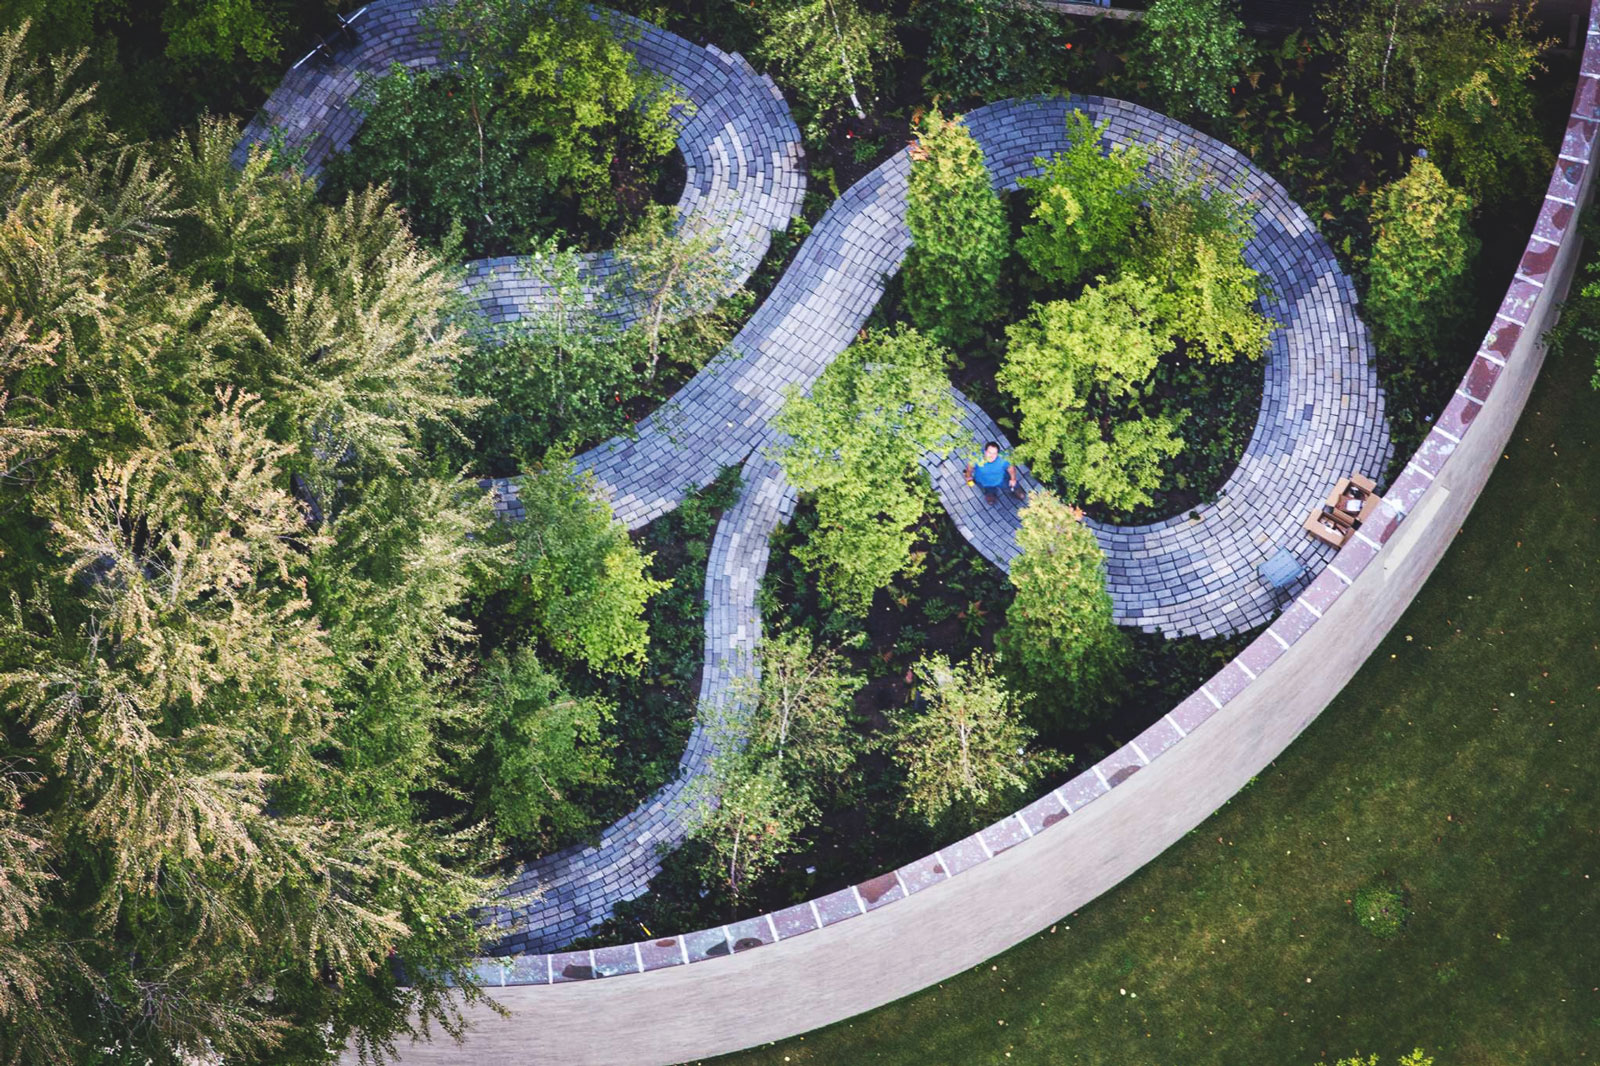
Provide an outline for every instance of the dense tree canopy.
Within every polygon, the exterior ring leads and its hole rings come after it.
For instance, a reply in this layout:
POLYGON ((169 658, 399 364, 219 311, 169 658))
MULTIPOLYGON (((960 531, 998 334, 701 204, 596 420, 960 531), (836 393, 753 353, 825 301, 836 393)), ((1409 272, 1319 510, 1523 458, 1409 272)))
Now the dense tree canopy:
POLYGON ((1550 152, 1543 144, 1535 114, 1534 74, 1544 69, 1541 58, 1553 42, 1533 39, 1532 5, 1512 5, 1510 19, 1496 28, 1481 12, 1442 0, 1369 0, 1331 15, 1336 65, 1329 78, 1329 96, 1342 121, 1334 127, 1335 136, 1352 145, 1370 131, 1396 136, 1434 151, 1447 176, 1478 202, 1502 200, 1523 188, 1548 165, 1550 152))
POLYGON ((634 662, 646 639, 640 605, 661 585, 642 576, 644 558, 580 484, 555 466, 528 483, 529 516, 512 544, 481 489, 445 465, 459 430, 483 405, 454 388, 466 344, 454 272, 421 247, 379 191, 327 206, 262 152, 232 167, 237 126, 209 120, 170 145, 128 147, 102 129, 67 65, 49 71, 23 58, 17 33, 0 40, 0 464, 0 575, 9 605, 0 624, 0 858, 0 1055, 84 1059, 110 1046, 147 1062, 219 1054, 235 1060, 317 1061, 353 1039, 370 1050, 421 1019, 452 1029, 460 1001, 444 998, 449 982, 476 993, 467 966, 478 942, 470 911, 492 887, 479 877, 496 836, 537 837, 574 824, 563 791, 605 771, 604 704, 567 696, 535 659, 568 654, 611 668, 634 662), (482 668, 470 602, 510 583, 521 591, 507 644, 482 668))
POLYGON ((777 455, 789 481, 802 491, 816 493, 821 528, 807 547, 804 559, 840 610, 864 614, 874 594, 915 563, 910 554, 914 525, 927 508, 931 491, 919 464, 925 451, 947 456, 954 445, 955 408, 944 373, 949 353, 923 335, 909 329, 897 333, 873 332, 855 343, 826 368, 808 396, 792 393, 774 424, 792 439, 777 455))

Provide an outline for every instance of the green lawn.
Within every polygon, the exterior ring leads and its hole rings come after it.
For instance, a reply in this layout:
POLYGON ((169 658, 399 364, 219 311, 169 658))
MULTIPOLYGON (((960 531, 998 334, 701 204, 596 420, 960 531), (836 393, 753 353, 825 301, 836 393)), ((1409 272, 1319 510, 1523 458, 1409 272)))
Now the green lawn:
POLYGON ((830 1029, 718 1062, 748 1064, 1199 1064, 1295 1066, 1379 1051, 1386 1066, 1412 1046, 1426 1047, 1440 1066, 1582 1063, 1600 1054, 1600 733, 1600 448, 1600 397, 1587 386, 1592 365, 1586 352, 1551 359, 1504 459, 1455 545, 1396 628, 1344 693, 1285 755, 1199 829, 1113 892, 1009 952, 935 988, 830 1029), (1385 877, 1404 885, 1414 914, 1398 939, 1380 942, 1356 924, 1350 904, 1359 888, 1385 877))

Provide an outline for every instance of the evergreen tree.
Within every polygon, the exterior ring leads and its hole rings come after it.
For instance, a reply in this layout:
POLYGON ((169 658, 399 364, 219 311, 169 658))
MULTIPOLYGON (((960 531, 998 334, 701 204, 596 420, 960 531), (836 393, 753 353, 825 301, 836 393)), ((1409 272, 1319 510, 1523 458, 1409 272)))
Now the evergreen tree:
POLYGON ((1009 251, 1009 227, 981 150, 959 116, 946 119, 936 108, 921 119, 911 151, 912 162, 907 199, 907 220, 913 243, 904 264, 906 309, 919 330, 952 347, 975 340, 1000 309, 999 278, 1009 251))
POLYGON ((864 615, 876 591, 916 564, 910 555, 914 527, 928 506, 931 490, 919 464, 924 452, 947 456, 955 444, 956 412, 943 371, 949 354, 922 334, 907 329, 900 333, 873 332, 855 343, 826 368, 808 397, 792 390, 774 425, 791 439, 776 456, 790 482, 800 491, 816 494, 819 528, 800 554, 802 563, 819 575, 824 590, 838 610, 864 615))
POLYGON ((450 279, 376 196, 325 209, 258 155, 240 173, 222 163, 238 131, 209 122, 180 144, 131 149, 106 138, 64 63, 48 73, 20 59, 20 33, 0 38, 0 459, 9 474, 0 485, 0 575, 9 605, 0 627, 0 1058, 58 1062, 116 1053, 146 1062, 208 1057, 320 1062, 350 1041, 365 1053, 422 1023, 458 1033, 462 993, 475 998, 473 909, 489 889, 475 837, 431 821, 423 792, 460 790, 446 769, 448 749, 481 713, 463 679, 473 635, 462 607, 503 565, 485 498, 477 486, 431 474, 438 458, 427 441, 472 408, 450 390, 462 341, 444 320, 455 304, 450 279))
POLYGON ((1367 310, 1381 346, 1390 353, 1416 353, 1435 358, 1459 332, 1459 323, 1469 292, 1471 269, 1480 245, 1470 226, 1472 203, 1465 193, 1451 187, 1437 167, 1427 159, 1415 159, 1404 177, 1381 188, 1375 196, 1371 218, 1373 245, 1368 267, 1367 310))
POLYGON ((1035 492, 1021 514, 1022 523, 1016 538, 1021 553, 1013 560, 1008 577, 1017 591, 998 641, 1005 669, 1036 695, 1035 708, 1051 716, 1070 711, 1080 715, 1105 699, 1101 686, 1115 675, 1126 654, 1126 641, 1113 623, 1112 602, 1106 589, 1103 553, 1092 531, 1082 523, 1082 512, 1064 504, 1050 492, 1035 492))

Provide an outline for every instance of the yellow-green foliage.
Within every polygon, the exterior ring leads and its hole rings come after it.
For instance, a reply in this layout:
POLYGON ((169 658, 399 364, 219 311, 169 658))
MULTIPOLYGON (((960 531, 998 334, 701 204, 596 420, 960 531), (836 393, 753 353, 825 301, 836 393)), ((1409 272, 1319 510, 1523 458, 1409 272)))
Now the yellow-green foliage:
POLYGON ((1367 311, 1380 345, 1393 354, 1432 356, 1457 332, 1456 322, 1467 298, 1471 267, 1480 245, 1469 224, 1473 204, 1466 194, 1452 187, 1431 160, 1415 159, 1406 176, 1378 190, 1372 210, 1373 246, 1368 268, 1367 311))
POLYGON ((912 155, 906 219, 914 241, 904 265, 906 307, 917 327, 947 344, 962 344, 980 335, 984 324, 993 319, 1000 307, 999 280, 1009 249, 1009 230, 1000 200, 994 189, 980 148, 959 116, 948 119, 934 109, 919 123, 912 155))
POLYGON ((808 397, 792 390, 774 425, 792 439, 776 456, 793 486, 816 497, 819 526, 799 556, 802 563, 820 575, 822 589, 840 610, 863 615, 877 591, 914 564, 910 554, 914 525, 927 509, 931 491, 918 463, 925 450, 947 456, 954 446, 957 415, 944 372, 949 353, 925 336, 909 329, 898 333, 874 332, 851 346, 826 368, 808 397))
POLYGON ((1081 111, 1072 111, 1066 118, 1069 148, 1046 163, 1041 176, 1022 178, 1021 186, 1034 192, 1033 220, 1024 229, 1017 248, 1039 276, 1067 283, 1086 273, 1103 270, 1128 250, 1149 160, 1149 149, 1141 144, 1116 145, 1102 153, 1101 144, 1110 122, 1092 123, 1081 111))
POLYGON ((524 477, 519 488, 526 519, 514 527, 516 546, 513 567, 520 610, 526 611, 544 640, 563 655, 583 661, 595 669, 636 672, 642 665, 650 638, 643 611, 650 598, 671 585, 647 576, 652 556, 642 553, 613 516, 610 506, 595 493, 591 475, 576 476, 570 462, 551 457, 543 468, 524 477))
POLYGON ((1160 462, 1182 450, 1176 419, 1155 414, 1102 426, 1101 415, 1109 403, 1138 393, 1155 369, 1164 346, 1156 311, 1161 294, 1153 284, 1132 276, 1110 282, 1099 279, 1074 300, 1056 301, 1036 307, 1030 318, 1008 328, 1007 358, 996 379, 999 386, 1015 398, 1022 418, 1016 456, 1044 475, 1061 475, 1081 500, 1123 509, 1151 502, 1151 491, 1160 483, 1160 462))

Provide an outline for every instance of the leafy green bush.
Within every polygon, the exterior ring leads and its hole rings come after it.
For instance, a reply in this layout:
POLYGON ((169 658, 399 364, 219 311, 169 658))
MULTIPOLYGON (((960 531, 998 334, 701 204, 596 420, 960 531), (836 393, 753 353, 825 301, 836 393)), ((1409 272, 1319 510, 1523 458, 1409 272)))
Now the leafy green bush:
POLYGON ((999 278, 1009 251, 1009 230, 1001 202, 994 190, 981 150, 959 116, 947 119, 935 108, 918 125, 912 156, 907 203, 907 222, 914 242, 903 265, 906 309, 917 327, 945 344, 958 345, 978 337, 1000 308, 999 278))
POLYGON ((1066 118, 1069 148, 1046 163, 1041 176, 1021 178, 1021 186, 1034 194, 1033 221, 1025 226, 1016 248, 1036 273, 1049 280, 1068 282, 1117 262, 1129 249, 1149 161, 1149 150, 1142 144, 1116 145, 1105 153, 1100 146, 1110 122, 1092 124, 1086 115, 1074 109, 1066 118))
POLYGON ((1357 921, 1364 929, 1377 939, 1392 939, 1401 933, 1410 913, 1403 891, 1392 883, 1384 882, 1359 889, 1354 898, 1354 910, 1357 921))
POLYGON ((1139 43, 1149 62, 1149 72, 1170 113, 1180 118, 1195 110, 1216 118, 1230 112, 1229 92, 1255 51, 1232 0, 1152 0, 1140 26, 1139 43))
POLYGON ((872 331, 828 365, 807 397, 792 389, 773 425, 792 439, 776 456, 793 486, 816 497, 820 528, 803 550, 802 562, 820 575, 821 586, 841 612, 864 615, 876 591, 916 564, 909 554, 915 524, 929 506, 931 490, 919 464, 924 451, 947 456, 955 443, 956 411, 945 376, 948 352, 913 329, 896 333, 872 331))
POLYGON ((976 99, 985 101, 1046 91, 1050 86, 1052 54, 1057 50, 1062 36, 1060 22, 1042 7, 1022 0, 921 0, 913 5, 913 22, 930 36, 924 85, 932 96, 956 102, 976 99))
POLYGON ((510 570, 516 614, 529 618, 542 639, 562 655, 587 663, 593 670, 638 671, 650 639, 642 614, 647 601, 670 584, 647 576, 650 557, 640 552, 607 504, 595 495, 591 476, 576 476, 569 461, 551 457, 542 468, 523 476, 518 489, 526 518, 512 527, 515 547, 510 570))
POLYGON ((682 99, 659 76, 643 71, 618 38, 613 17, 593 18, 581 0, 534 4, 511 0, 464 0, 428 15, 448 47, 461 44, 455 59, 444 67, 412 72, 397 66, 368 89, 366 119, 348 154, 329 160, 326 193, 334 198, 370 183, 388 183, 419 234, 441 242, 457 222, 464 227, 465 249, 477 255, 527 252, 532 241, 562 229, 573 232, 609 225, 619 214, 619 199, 642 200, 640 190, 619 187, 614 179, 626 172, 617 160, 648 169, 672 151, 677 130, 669 110, 682 99))
POLYGON ((1163 346, 1156 311, 1160 293, 1151 283, 1131 276, 1110 283, 1100 278, 1077 298, 1038 305, 1029 319, 1009 327, 1006 360, 995 378, 1000 388, 1014 397, 1022 419, 1015 455, 1045 477, 1061 476, 1078 499, 1123 509, 1151 502, 1151 491, 1160 483, 1160 463, 1183 449, 1176 416, 1134 413, 1107 417, 1111 404, 1138 394, 1156 367, 1163 346))
POLYGON ((1035 695, 1035 709, 1057 716, 1082 715, 1100 701, 1099 688, 1119 670, 1126 656, 1127 642, 1113 622, 1111 598, 1106 588, 1103 553, 1092 531, 1082 521, 1082 512, 1068 507, 1050 492, 1035 492, 1021 514, 1022 523, 1016 538, 1021 553, 1013 560, 1008 578, 1017 591, 999 639, 1003 667, 1035 695))
POLYGON ((938 653, 922 657, 913 668, 916 681, 914 704, 894 711, 884 745, 905 776, 903 805, 929 824, 962 830, 1015 806, 1044 774, 1062 765, 1060 757, 1033 747, 1035 732, 1024 720, 1023 703, 995 676, 991 660, 980 654, 958 665, 938 653))
POLYGON ((641 384, 635 372, 633 349, 622 343, 617 328, 599 314, 594 302, 587 299, 575 253, 558 250, 550 239, 532 257, 531 275, 546 288, 547 298, 541 309, 523 319, 474 334, 472 345, 459 365, 456 377, 461 393, 484 401, 464 428, 473 441, 474 461, 486 472, 497 473, 531 462, 560 441, 576 444, 612 435, 623 427, 624 405, 638 394, 641 384))
POLYGON ((1211 180, 1190 151, 1168 160, 1148 186, 1127 271, 1156 280, 1163 288, 1156 305, 1163 332, 1186 344, 1190 355, 1216 363, 1262 356, 1275 324, 1255 309, 1260 287, 1259 274, 1244 261, 1244 249, 1254 234, 1255 205, 1237 188, 1222 188, 1211 180))
POLYGON ((1373 244, 1368 267, 1367 311, 1380 345, 1391 353, 1408 353, 1434 359, 1458 334, 1470 287, 1470 271, 1480 243, 1470 228, 1471 201, 1466 194, 1451 187, 1437 167, 1427 159, 1415 159, 1404 177, 1380 189, 1374 198, 1372 214, 1373 244))

